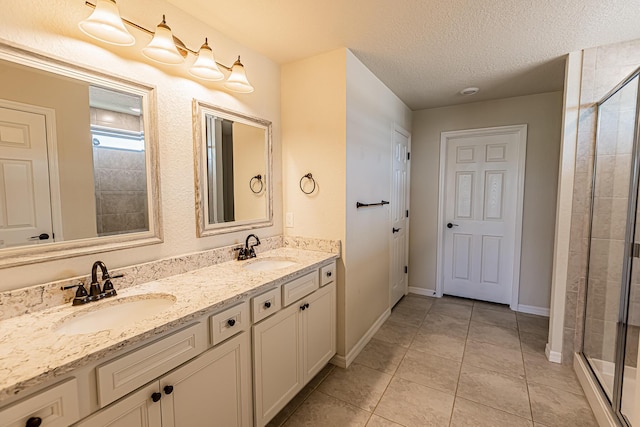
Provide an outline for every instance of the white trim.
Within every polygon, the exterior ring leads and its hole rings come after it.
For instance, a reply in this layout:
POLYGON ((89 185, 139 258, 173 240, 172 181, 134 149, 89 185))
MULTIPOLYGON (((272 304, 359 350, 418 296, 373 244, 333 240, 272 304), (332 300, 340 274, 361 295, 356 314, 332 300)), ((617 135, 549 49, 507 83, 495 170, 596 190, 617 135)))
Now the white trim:
POLYGON ((527 124, 505 126, 441 132, 439 176, 437 251, 436 280, 436 297, 442 297, 444 289, 443 260, 444 230, 442 226, 445 222, 444 213, 446 166, 447 143, 449 139, 462 136, 500 134, 510 133, 519 134, 518 157, 517 201, 514 243, 514 255, 513 260, 514 264, 510 303, 510 308, 515 311, 518 306, 520 278, 522 234, 522 227, 526 157, 527 133, 527 124))
POLYGON ((550 313, 550 309, 548 308, 535 306, 531 306, 519 304, 517 307, 517 311, 520 312, 524 313, 537 315, 542 316, 549 317, 550 313))
POLYGON ((374 323, 371 327, 348 353, 346 356, 335 354, 329 363, 344 369, 348 368, 377 332, 383 324, 389 317, 391 313, 391 309, 386 309, 382 314, 374 323))
POLYGON ((548 342, 545 347, 545 354, 547 358, 550 362, 557 363, 559 364, 562 363, 562 353, 560 352, 554 351, 552 350, 548 342))
POLYGON ((59 241, 64 241, 62 220, 60 190, 57 139, 56 120, 55 109, 29 104, 0 99, 0 108, 16 109, 25 112, 41 115, 45 118, 46 141, 47 147, 49 184, 52 231, 52 242, 59 241))
POLYGON ((574 357, 573 367, 580 384, 584 392, 584 394, 600 427, 607 426, 616 427, 618 425, 607 401, 599 390, 599 385, 595 383, 582 356, 576 353, 574 357))
POLYGON ((436 296, 436 291, 432 289, 428 289, 416 287, 409 286, 408 291, 408 292, 413 294, 425 296, 434 297, 436 296))

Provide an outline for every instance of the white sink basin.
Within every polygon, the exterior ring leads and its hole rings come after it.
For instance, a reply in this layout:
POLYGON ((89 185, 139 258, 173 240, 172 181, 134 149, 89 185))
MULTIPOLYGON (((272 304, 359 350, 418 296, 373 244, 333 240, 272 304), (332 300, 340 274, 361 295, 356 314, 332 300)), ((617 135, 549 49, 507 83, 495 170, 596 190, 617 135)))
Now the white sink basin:
POLYGON ((53 330, 59 334, 66 335, 86 334, 115 329, 121 329, 134 323, 155 316, 172 306, 176 300, 174 296, 167 294, 150 294, 141 296, 122 298, 89 303, 84 310, 64 318, 53 330))
POLYGON ((243 268, 252 271, 271 271, 280 269, 292 266, 298 263, 288 259, 282 258, 265 258, 261 259, 258 259, 254 261, 250 261, 243 265, 243 268))

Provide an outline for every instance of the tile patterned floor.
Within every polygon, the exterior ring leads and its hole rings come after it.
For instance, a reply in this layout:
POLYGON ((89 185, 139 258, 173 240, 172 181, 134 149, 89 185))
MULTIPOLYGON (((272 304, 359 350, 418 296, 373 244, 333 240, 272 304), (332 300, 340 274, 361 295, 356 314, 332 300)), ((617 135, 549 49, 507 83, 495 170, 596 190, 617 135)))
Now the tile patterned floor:
POLYGON ((438 299, 408 295, 393 310, 391 316, 348 369, 342 369, 329 365, 308 384, 271 422, 269 426, 366 427, 423 427, 428 426, 465 427, 598 427, 571 367, 554 364, 547 361, 544 354, 549 319, 513 312, 505 306, 449 297, 438 299))

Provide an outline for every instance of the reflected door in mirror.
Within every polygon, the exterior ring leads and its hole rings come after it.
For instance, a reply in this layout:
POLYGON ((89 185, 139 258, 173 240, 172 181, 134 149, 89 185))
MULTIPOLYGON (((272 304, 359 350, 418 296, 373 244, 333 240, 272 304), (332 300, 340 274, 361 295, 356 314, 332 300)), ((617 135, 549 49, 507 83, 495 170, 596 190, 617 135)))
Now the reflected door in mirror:
POLYGON ((12 247, 47 241, 52 241, 53 232, 49 186, 49 178, 46 119, 43 115, 0 99, 0 247, 12 247))

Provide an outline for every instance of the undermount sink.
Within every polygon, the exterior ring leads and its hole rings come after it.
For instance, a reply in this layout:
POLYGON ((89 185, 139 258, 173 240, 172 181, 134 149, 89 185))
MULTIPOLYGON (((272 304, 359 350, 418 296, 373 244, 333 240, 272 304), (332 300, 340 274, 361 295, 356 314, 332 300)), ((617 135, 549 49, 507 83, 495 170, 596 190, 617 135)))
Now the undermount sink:
POLYGON ((174 296, 167 294, 151 294, 143 296, 128 297, 91 303, 81 312, 69 316, 63 319, 54 329, 56 333, 64 335, 71 335, 95 333, 105 330, 120 329, 131 324, 154 316, 164 311, 173 305, 176 300, 174 296), (98 304, 93 306, 90 304, 98 304))
POLYGON ((257 259, 249 262, 243 265, 243 268, 252 271, 268 271, 277 270, 295 265, 296 262, 288 259, 282 258, 265 258, 261 259, 257 259))

